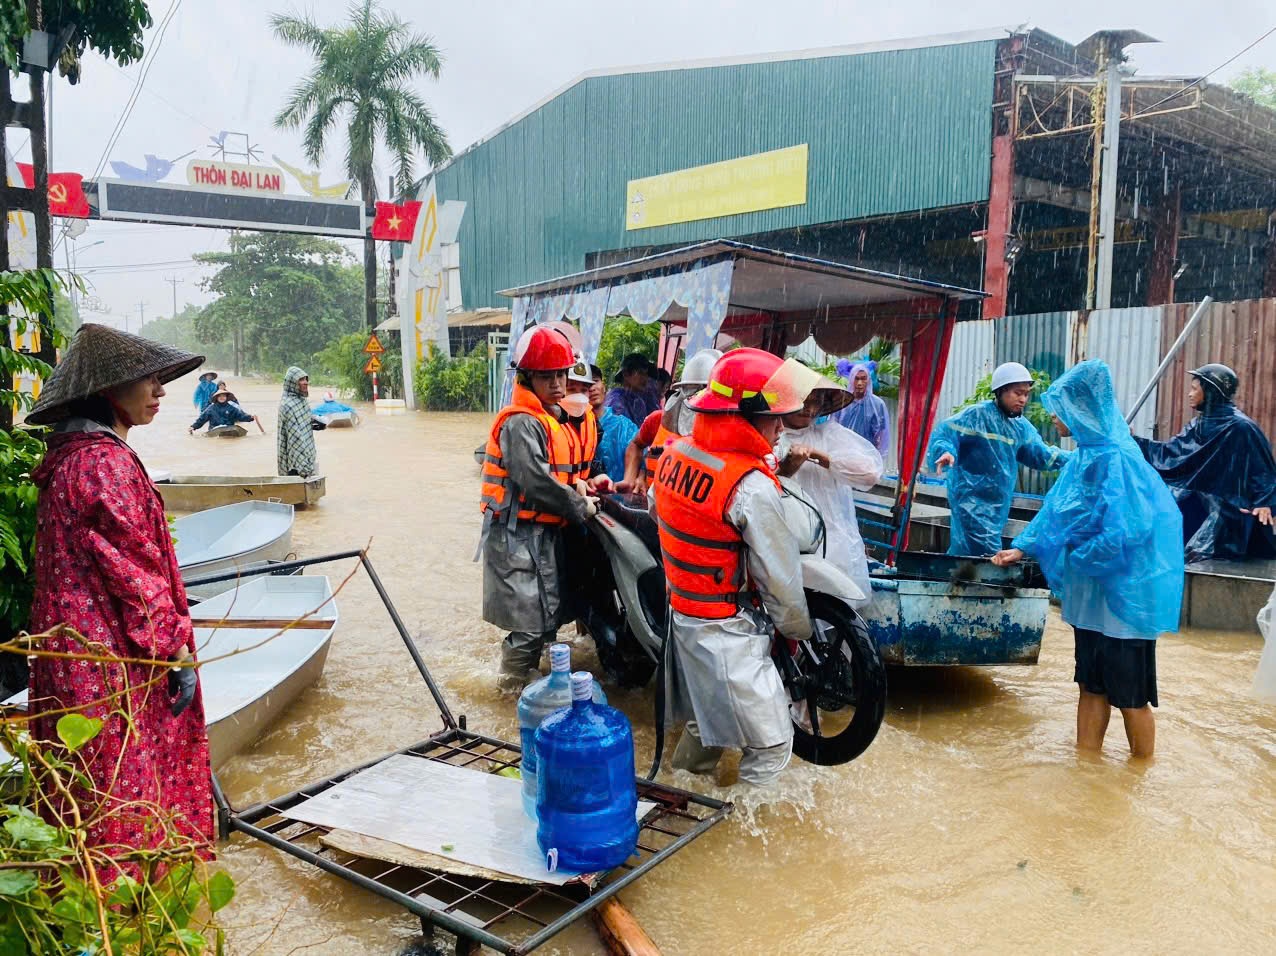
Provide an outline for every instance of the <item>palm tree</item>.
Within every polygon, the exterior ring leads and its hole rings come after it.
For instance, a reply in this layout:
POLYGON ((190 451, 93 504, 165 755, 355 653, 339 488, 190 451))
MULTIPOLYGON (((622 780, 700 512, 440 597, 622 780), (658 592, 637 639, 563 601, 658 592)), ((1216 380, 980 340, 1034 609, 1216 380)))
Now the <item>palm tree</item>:
MULTIPOLYGON (((414 180, 414 160, 418 149, 434 167, 451 157, 451 147, 428 106, 410 86, 419 73, 438 79, 443 57, 430 36, 414 33, 395 15, 381 10, 377 0, 363 0, 350 6, 347 24, 324 29, 308 18, 274 15, 271 21, 276 37, 284 43, 309 49, 314 57, 314 68, 295 88, 274 121, 277 128, 304 129, 303 145, 307 160, 318 166, 339 119, 347 122, 345 164, 348 177, 358 184, 365 207, 371 209, 378 195, 374 175, 374 156, 378 143, 383 143, 394 162, 399 190, 406 190, 414 180)), ((365 241, 365 303, 368 329, 376 326, 376 243, 369 237, 365 241)))

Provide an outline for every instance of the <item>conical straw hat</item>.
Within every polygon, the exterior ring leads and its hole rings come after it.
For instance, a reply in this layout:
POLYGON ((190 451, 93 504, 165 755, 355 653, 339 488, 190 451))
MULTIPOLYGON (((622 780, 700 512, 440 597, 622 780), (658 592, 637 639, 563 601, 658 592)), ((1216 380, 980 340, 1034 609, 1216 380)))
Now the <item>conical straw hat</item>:
POLYGON ((98 324, 86 324, 79 329, 62 360, 44 386, 39 398, 26 418, 26 423, 44 425, 56 423, 68 414, 67 404, 77 399, 85 398, 110 388, 156 374, 162 383, 167 383, 199 367, 206 357, 98 324))

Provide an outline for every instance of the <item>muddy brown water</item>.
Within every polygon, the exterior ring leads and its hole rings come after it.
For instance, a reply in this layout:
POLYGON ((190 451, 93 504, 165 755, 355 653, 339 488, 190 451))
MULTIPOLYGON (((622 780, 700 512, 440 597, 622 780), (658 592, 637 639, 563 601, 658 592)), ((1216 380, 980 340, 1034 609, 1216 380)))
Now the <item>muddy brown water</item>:
MULTIPOLYGON (((778 795, 741 805, 733 817, 625 892, 624 900, 666 954, 1017 951, 1271 952, 1276 938, 1276 710, 1248 694, 1262 643, 1257 635, 1196 632, 1162 638, 1159 647, 1158 757, 1147 767, 1129 763, 1118 717, 1101 758, 1079 758, 1073 747, 1075 702, 1071 632, 1053 613, 1038 667, 892 672, 887 722, 865 756, 840 769, 791 764, 778 795)), ((328 493, 318 507, 297 514, 293 546, 302 557, 371 545, 371 557, 456 714, 466 713, 471 728, 509 739, 517 738, 513 701, 495 694, 492 671, 500 634, 479 619, 481 573, 471 560, 478 536, 477 471, 471 452, 484 438, 489 416, 478 414, 375 415, 362 406, 363 426, 315 435, 328 493)), ((232 759, 220 777, 233 803, 244 806, 424 738, 440 726, 439 715, 366 578, 359 574, 340 593, 341 620, 324 675, 256 744, 232 759)), ((408 914, 336 879, 240 836, 220 852, 239 889, 226 917, 230 949, 237 954, 393 954, 417 929, 408 914)), ((268 432, 233 441, 188 437, 193 377, 175 383, 155 424, 133 431, 133 443, 149 466, 178 473, 273 474, 277 385, 231 380, 244 406, 261 416, 268 432)), ((653 753, 649 696, 606 688, 633 721, 640 765, 653 753)), ((603 950, 588 924, 562 933, 543 953, 597 954, 603 950)), ((575 662, 598 670, 586 640, 575 650, 575 662)), ((403 813, 430 813, 406 794, 403 813)), ((340 580, 353 566, 313 570, 340 580)), ((677 784, 704 790, 703 782, 677 774, 677 784)))

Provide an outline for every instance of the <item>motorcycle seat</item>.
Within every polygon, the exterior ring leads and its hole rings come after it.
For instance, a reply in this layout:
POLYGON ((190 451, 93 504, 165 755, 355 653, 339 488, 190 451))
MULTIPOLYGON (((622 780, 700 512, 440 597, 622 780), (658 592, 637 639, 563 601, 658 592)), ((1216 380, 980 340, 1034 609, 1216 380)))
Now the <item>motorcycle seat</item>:
POLYGON ((648 511, 648 503, 645 495, 615 493, 601 496, 600 505, 602 511, 623 526, 635 532, 655 555, 659 555, 660 549, 657 525, 648 511))

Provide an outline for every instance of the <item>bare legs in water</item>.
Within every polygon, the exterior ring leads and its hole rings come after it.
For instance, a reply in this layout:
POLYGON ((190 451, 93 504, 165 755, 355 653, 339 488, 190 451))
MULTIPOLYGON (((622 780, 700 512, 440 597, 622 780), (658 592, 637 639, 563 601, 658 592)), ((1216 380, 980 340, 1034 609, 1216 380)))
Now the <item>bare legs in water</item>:
MULTIPOLYGON (((1077 717, 1077 745, 1080 750, 1101 751, 1111 713, 1112 706, 1106 695, 1092 694, 1080 688, 1077 717)), ((1147 758, 1153 756, 1155 745, 1155 723, 1153 711, 1149 704, 1139 708, 1120 708, 1132 757, 1147 758)))

